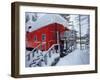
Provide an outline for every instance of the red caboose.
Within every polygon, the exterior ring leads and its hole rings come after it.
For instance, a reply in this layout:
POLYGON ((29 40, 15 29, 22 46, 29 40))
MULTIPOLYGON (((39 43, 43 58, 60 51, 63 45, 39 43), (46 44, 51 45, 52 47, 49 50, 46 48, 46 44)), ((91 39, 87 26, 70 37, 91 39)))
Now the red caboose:
MULTIPOLYGON (((52 22, 45 24, 47 25, 42 26, 37 29, 33 30, 34 31, 28 32, 26 34, 26 47, 34 48, 38 47, 39 49, 45 51, 43 50, 48 50, 53 44, 57 44, 57 40, 59 39, 59 44, 61 39, 60 38, 60 34, 63 34, 66 29, 66 31, 70 29, 66 28, 65 30, 65 27, 62 22, 62 25, 60 21, 55 21, 53 22, 52 20, 52 22)), ((56 16, 55 14, 56 18, 57 20, 58 18, 59 16, 58 15, 56 16)), ((41 23, 43 20, 46 21, 45 19, 44 19, 42 19, 41 23)), ((37 27, 33 25, 32 26, 33 27, 37 27)), ((61 18, 62 17, 59 18, 60 20, 61 18)), ((31 25, 30 27, 28 28, 31 28, 31 25)), ((52 16, 49 18, 50 19, 52 16)))

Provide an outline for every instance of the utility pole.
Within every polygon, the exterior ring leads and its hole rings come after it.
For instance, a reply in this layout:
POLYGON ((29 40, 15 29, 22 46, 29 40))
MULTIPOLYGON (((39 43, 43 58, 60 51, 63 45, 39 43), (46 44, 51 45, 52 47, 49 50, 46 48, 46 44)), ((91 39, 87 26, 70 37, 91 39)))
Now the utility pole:
POLYGON ((87 37, 88 41, 87 39, 88 42, 88 46, 89 46, 90 40, 90 19, 88 15, 88 24, 87 35, 88 35, 87 37))
POLYGON ((79 30, 80 42, 80 51, 82 49, 81 40, 81 17, 80 19, 81 15, 79 13, 79 30))

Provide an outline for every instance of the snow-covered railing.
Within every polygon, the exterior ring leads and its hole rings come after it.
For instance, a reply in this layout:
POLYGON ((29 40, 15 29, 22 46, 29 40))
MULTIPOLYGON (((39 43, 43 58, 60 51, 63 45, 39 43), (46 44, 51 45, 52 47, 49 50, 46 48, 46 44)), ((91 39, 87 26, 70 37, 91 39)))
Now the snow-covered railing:
POLYGON ((61 46, 58 44, 54 44, 46 51, 48 52, 53 48, 56 46, 61 46))
MULTIPOLYGON (((32 65, 36 66, 43 59, 42 51, 41 51, 38 49, 40 46, 44 44, 40 44, 36 46, 33 50, 28 53, 29 56, 30 56, 30 60, 28 61, 29 66, 31 67, 32 65), (41 52, 41 56, 38 53, 40 53, 41 52), (33 57, 34 54, 35 56, 33 57), (37 54, 37 56, 35 54, 37 54), (37 50, 35 51, 35 50, 37 50), (37 52, 36 52, 37 51, 37 52)), ((27 56, 27 55, 26 55, 27 56)))
POLYGON ((76 38, 76 31, 72 30, 68 31, 63 32, 65 33, 60 34, 61 39, 64 40, 64 39, 69 40, 75 40, 76 38))
POLYGON ((33 50, 28 53, 29 54, 30 54, 40 47, 40 46, 44 44, 45 43, 40 43, 42 44, 37 45, 33 50))
POLYGON ((47 66, 51 66, 53 65, 58 61, 56 59, 60 57, 60 44, 54 44, 45 52, 44 59, 44 60, 47 66), (58 49, 57 47, 58 45, 58 49), (57 52, 57 50, 58 50, 58 51, 57 52), (56 60, 56 61, 55 62, 55 60, 56 60))
POLYGON ((43 44, 40 44, 30 52, 29 52, 28 56, 29 54, 31 59, 30 60, 29 62, 28 60, 28 66, 30 67, 35 66, 33 67, 38 66, 49 66, 53 64, 54 62, 55 64, 55 58, 56 60, 59 56, 60 58, 60 44, 54 44, 46 51, 40 51, 38 48, 39 46, 43 44), (31 56, 34 54, 37 54, 38 56, 39 57, 34 56, 36 57, 31 56), (38 51, 39 52, 34 51, 37 49, 38 51), (43 55, 40 55, 41 54, 43 55))
POLYGON ((38 47, 40 47, 41 44, 40 44, 32 50, 29 54, 30 54, 35 51, 38 47))
POLYGON ((34 67, 38 65, 39 66, 41 66, 41 61, 43 61, 44 57, 42 56, 40 56, 35 59, 33 59, 29 65, 29 67, 34 66, 34 67))
MULTIPOLYGON (((59 55, 60 54, 55 54, 56 52, 54 54, 55 48, 57 45, 60 52, 59 46, 61 45, 57 44, 53 44, 47 51, 42 52, 43 55, 38 57, 38 60, 33 60, 35 59, 32 60, 29 66, 31 67, 32 66, 42 65, 43 66, 41 63, 42 61, 46 64, 43 65, 48 66, 53 65, 51 64, 55 62, 54 61, 59 55), (51 52, 52 51, 54 52, 51 52)), ((32 50, 33 51, 39 47, 37 46, 36 48, 32 50)), ((31 53, 32 53, 33 52, 31 52, 31 53)))

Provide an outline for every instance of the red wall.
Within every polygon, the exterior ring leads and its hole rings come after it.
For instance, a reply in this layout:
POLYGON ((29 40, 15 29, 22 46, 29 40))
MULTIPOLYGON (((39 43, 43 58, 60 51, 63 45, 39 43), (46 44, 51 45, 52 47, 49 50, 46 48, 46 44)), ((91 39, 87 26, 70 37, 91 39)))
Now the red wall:
MULTIPOLYGON (((65 31, 65 29, 63 25, 56 23, 52 23, 54 24, 50 24, 48 25, 43 27, 31 32, 26 33, 26 47, 30 47, 34 48, 38 45, 42 43, 42 34, 46 34, 46 42, 45 40, 46 44, 42 45, 42 51, 43 50, 45 50, 44 46, 45 48, 46 46, 46 50, 52 46, 52 44, 56 44, 57 38, 56 30, 57 31, 59 31, 61 33, 65 31), (34 37, 36 34, 37 37, 37 41, 34 41, 34 37)), ((40 48, 41 50, 41 47, 39 47, 40 48)))

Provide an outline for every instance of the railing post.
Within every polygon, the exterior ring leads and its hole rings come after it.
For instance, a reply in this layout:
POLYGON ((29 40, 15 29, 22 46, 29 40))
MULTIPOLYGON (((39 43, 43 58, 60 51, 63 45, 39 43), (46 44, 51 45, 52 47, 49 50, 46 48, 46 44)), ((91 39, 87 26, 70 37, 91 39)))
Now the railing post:
POLYGON ((51 51, 49 51, 49 57, 51 57, 51 51))
POLYGON ((47 66, 47 53, 44 57, 44 61, 47 66))
POLYGON ((59 53, 60 51, 60 45, 59 41, 60 43, 59 38, 59 32, 57 30, 57 44, 59 44, 58 49, 59 53))

